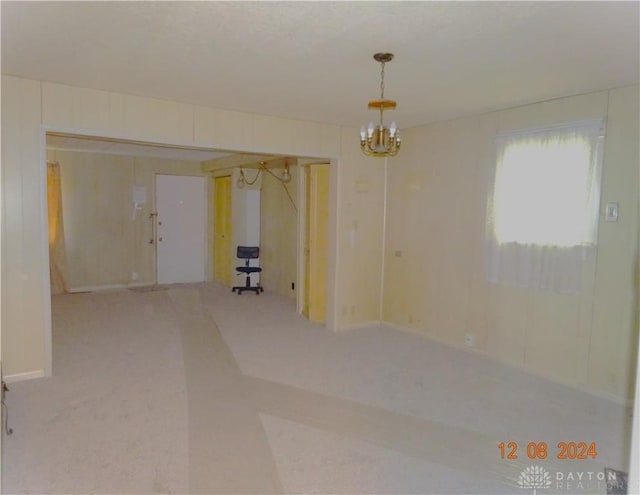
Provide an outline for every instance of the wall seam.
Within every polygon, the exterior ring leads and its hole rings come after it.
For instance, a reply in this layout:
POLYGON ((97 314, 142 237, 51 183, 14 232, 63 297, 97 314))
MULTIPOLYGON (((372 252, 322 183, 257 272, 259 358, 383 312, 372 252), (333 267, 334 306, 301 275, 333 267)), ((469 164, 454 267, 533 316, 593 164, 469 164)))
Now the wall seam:
MULTIPOLYGON (((592 341, 593 337, 594 320, 596 301, 596 296, 598 292, 597 286, 598 270, 598 262, 600 246, 600 241, 601 229, 599 225, 600 221, 600 214, 602 206, 602 196, 604 181, 604 167, 606 162, 605 158, 608 129, 606 130, 604 140, 602 143, 601 159, 602 163, 600 187, 600 198, 598 212, 598 231, 597 248, 595 249, 593 293, 591 304, 590 326, 589 331, 588 347, 586 359, 587 365, 585 380, 587 385, 591 384, 591 355, 593 343, 592 341)), ((607 99, 605 115, 606 125, 609 126, 610 98, 611 91, 607 91, 607 99)))

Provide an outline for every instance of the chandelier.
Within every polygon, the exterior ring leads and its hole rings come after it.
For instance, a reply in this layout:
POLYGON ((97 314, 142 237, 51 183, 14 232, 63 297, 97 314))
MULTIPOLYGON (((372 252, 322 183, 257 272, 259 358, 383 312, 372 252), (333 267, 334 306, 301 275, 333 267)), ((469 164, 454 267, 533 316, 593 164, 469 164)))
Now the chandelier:
POLYGON ((258 170, 253 180, 249 180, 245 174, 244 170, 240 167, 239 176, 235 185, 241 189, 246 185, 254 185, 263 172, 266 172, 276 179, 280 181, 283 185, 290 182, 292 178, 290 172, 288 162, 285 161, 284 168, 282 174, 279 176, 274 173, 266 167, 267 163, 266 161, 260 161, 258 165, 258 170))
POLYGON ((369 123, 367 128, 361 126, 360 133, 360 143, 362 151, 365 155, 378 157, 387 156, 394 156, 398 154, 401 143, 401 139, 399 130, 393 121, 388 129, 383 123, 383 113, 385 109, 396 109, 396 102, 393 100, 388 100, 384 98, 384 84, 385 64, 391 61, 395 56, 391 53, 376 53, 373 57, 376 61, 381 63, 380 99, 370 101, 367 108, 379 110, 380 114, 379 124, 369 123))

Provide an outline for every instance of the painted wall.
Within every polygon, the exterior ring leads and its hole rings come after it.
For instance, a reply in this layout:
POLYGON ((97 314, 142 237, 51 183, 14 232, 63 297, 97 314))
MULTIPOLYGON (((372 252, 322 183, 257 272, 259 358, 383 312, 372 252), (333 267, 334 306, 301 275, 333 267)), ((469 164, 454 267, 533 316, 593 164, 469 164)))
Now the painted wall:
POLYGON ((47 159, 60 162, 62 181, 63 216, 68 269, 68 284, 71 291, 89 290, 93 288, 135 285, 150 285, 156 282, 155 245, 148 242, 153 236, 149 214, 155 211, 155 174, 175 174, 203 176, 199 162, 193 162, 81 152, 48 150, 47 159), (145 186, 147 193, 147 201, 136 214, 133 220, 132 190, 134 186, 145 186))
POLYGON ((24 378, 44 375, 50 368, 47 334, 49 309, 45 201, 45 148, 43 126, 60 131, 173 144, 332 159, 332 177, 330 238, 337 248, 330 253, 329 323, 340 329, 380 320, 386 187, 387 191, 383 318, 460 346, 465 333, 473 332, 476 347, 500 360, 619 397, 629 397, 631 366, 635 349, 633 273, 638 236, 637 185, 638 87, 626 88, 565 99, 403 131, 403 150, 397 158, 387 160, 363 157, 357 146, 357 130, 203 107, 11 77, 2 76, 2 307, 2 358, 5 374, 24 378), (487 285, 483 269, 484 216, 488 174, 493 163, 493 136, 498 131, 594 117, 608 116, 602 201, 620 202, 620 221, 601 227, 597 259, 588 260, 584 269, 591 274, 582 297, 560 296, 487 285))
POLYGON ((476 348, 500 360, 567 383, 581 386, 619 398, 632 398, 637 328, 634 317, 637 309, 634 279, 638 249, 638 178, 639 92, 636 86, 568 98, 407 130, 404 134, 403 152, 389 162, 383 318, 390 322, 415 329, 443 341, 462 347, 466 332, 473 335, 476 348), (602 187, 602 206, 609 201, 620 202, 620 219, 615 223, 600 222, 597 254, 584 262, 584 289, 581 295, 567 295, 487 284, 484 270, 485 209, 490 178, 495 162, 494 136, 498 132, 599 117, 607 118, 607 128, 602 187))
POLYGON ((348 165, 339 167, 337 190, 338 226, 337 244, 339 256, 336 269, 340 282, 336 290, 336 314, 346 328, 380 320, 381 293, 382 289, 383 243, 385 204, 385 158, 365 157, 360 150, 357 130, 345 128, 342 132, 342 140, 346 144, 342 158, 348 165))
POLYGON ((48 258, 48 245, 42 234, 45 220, 45 208, 44 143, 41 139, 41 84, 36 81, 2 77, 2 176, 3 186, 2 275, 2 359, 4 374, 21 378, 42 376, 49 365, 47 358, 48 352, 45 335, 49 309, 48 290, 43 290, 45 262, 48 258))
POLYGON ((100 136, 191 146, 316 158, 330 158, 336 168, 332 192, 331 239, 335 240, 336 250, 330 253, 329 266, 338 268, 329 291, 330 326, 337 328, 379 319, 379 313, 382 228, 380 221, 384 196, 382 162, 361 157, 357 144, 357 130, 322 124, 224 110, 7 76, 2 76, 2 179, 4 210, 2 221, 2 346, 4 371, 14 379, 41 376, 50 372, 49 329, 50 300, 48 288, 46 224, 44 164, 46 159, 44 129, 100 136), (372 185, 367 193, 356 193, 355 179, 368 180, 372 185), (358 227, 352 246, 348 239, 355 220, 358 227), (335 218, 338 211, 348 211, 336 222, 335 218), (344 140, 345 153, 340 152, 344 140))
MULTIPOLYGON (((285 185, 293 199, 293 205, 288 197, 282 183, 267 173, 263 173, 261 196, 261 238, 260 242, 262 256, 261 265, 263 269, 261 276, 262 284, 265 288, 295 299, 296 291, 291 289, 291 284, 297 280, 297 210, 297 186, 298 167, 294 163, 290 164, 291 181, 285 185)), ((278 176, 282 175, 283 169, 271 169, 278 176)))

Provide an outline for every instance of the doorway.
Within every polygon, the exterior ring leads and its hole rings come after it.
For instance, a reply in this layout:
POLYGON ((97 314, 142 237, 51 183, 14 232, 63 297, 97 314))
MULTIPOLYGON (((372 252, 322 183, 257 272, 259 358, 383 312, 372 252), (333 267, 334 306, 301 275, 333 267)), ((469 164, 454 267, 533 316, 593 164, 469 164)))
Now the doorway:
POLYGON ((329 164, 312 164, 304 167, 304 192, 305 196, 303 245, 304 281, 302 312, 311 321, 322 323, 326 322, 327 302, 327 272, 329 208, 330 168, 329 164))
POLYGON ((231 270, 232 262, 232 179, 230 175, 225 176, 215 177, 214 182, 214 236, 213 249, 214 271, 214 280, 227 286, 232 286, 232 276, 231 270))
MULTIPOLYGON (((150 217, 157 209, 150 199, 156 199, 155 182, 158 175, 179 176, 185 173, 196 178, 197 173, 210 174, 215 171, 231 170, 248 157, 268 157, 257 150, 249 150, 250 155, 188 145, 181 143, 124 139, 120 136, 71 133, 66 129, 57 130, 43 127, 40 131, 41 153, 40 181, 46 183, 46 159, 50 152, 69 152, 84 153, 147 161, 158 161, 158 171, 155 164, 142 167, 132 176, 127 176, 134 186, 146 184, 151 194, 147 201, 148 209, 137 213, 138 222, 144 225, 136 235, 136 245, 146 246, 145 251, 153 254, 142 256, 142 264, 139 258, 128 258, 136 261, 137 265, 121 265, 126 269, 116 281, 100 280, 94 285, 89 281, 78 286, 81 291, 145 286, 161 283, 157 278, 158 270, 158 237, 163 237, 165 243, 164 231, 156 230, 158 220, 150 217), (185 166, 198 163, 198 172, 185 170, 185 166), (168 166, 164 161, 176 161, 168 166)), ((325 294, 326 314, 321 317, 329 329, 336 330, 334 295, 335 290, 337 194, 338 181, 336 170, 339 162, 332 160, 330 180, 329 225, 328 241, 330 248, 327 257, 329 279, 325 294)), ((304 174, 300 173, 298 177, 298 202, 297 265, 295 277, 296 311, 301 313, 304 294, 303 244, 304 228, 304 174)), ((43 266, 44 321, 43 325, 44 371, 34 376, 52 376, 52 328, 49 265, 49 256, 43 266)), ((206 237, 202 241, 204 255, 202 264, 197 279, 201 281, 213 278, 213 259, 206 260, 214 241, 212 228, 208 228, 206 237)), ((109 207, 118 206, 125 210, 123 218, 131 218, 133 205, 136 219, 135 193, 130 185, 120 193, 118 202, 110 198, 109 207)), ((48 238, 48 223, 43 209, 44 222, 40 234, 46 246, 48 238)), ((210 217, 212 226, 214 218, 213 207, 201 210, 205 218, 210 217)), ((312 158, 301 158, 306 164, 319 162, 312 158)), ((203 184, 202 189, 207 196, 212 186, 203 184)), ((100 270, 111 276, 114 270, 100 270)), ((235 190, 235 183, 232 178, 231 189, 235 190)), ((83 194, 90 189, 80 188, 83 194)), ((211 180, 211 174, 205 180, 211 180)))
POLYGON ((169 175, 156 175, 157 235, 157 284, 186 283, 205 282, 206 250, 206 181, 204 177, 169 175))

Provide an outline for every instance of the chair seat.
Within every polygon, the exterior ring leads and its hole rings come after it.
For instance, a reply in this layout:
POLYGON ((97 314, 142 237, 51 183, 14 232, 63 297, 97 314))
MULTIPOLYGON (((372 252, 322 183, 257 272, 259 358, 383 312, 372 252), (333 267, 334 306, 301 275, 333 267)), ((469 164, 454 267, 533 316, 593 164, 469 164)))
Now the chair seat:
POLYGON ((235 268, 238 272, 245 273, 254 273, 261 272, 262 268, 261 267, 243 266, 239 266, 235 268))

